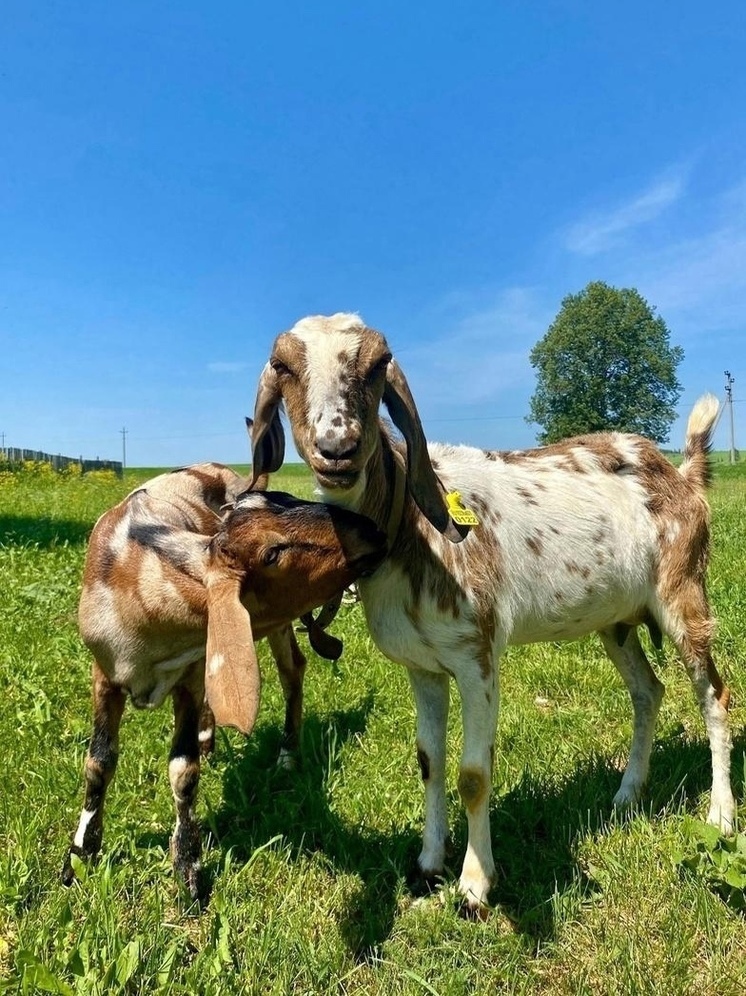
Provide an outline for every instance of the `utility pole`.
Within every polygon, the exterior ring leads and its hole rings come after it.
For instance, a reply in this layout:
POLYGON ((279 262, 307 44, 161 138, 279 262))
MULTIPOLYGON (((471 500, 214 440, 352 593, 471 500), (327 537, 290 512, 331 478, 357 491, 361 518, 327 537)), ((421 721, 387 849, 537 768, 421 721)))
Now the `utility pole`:
POLYGON ((5 457, 5 436, 6 436, 5 432, 0 433, 0 437, 2 441, 2 445, 0 448, 0 453, 3 458, 5 457))
POLYGON ((120 430, 122 437, 122 464, 123 470, 126 469, 126 435, 128 430, 124 427, 120 430))
POLYGON ((726 395, 726 404, 729 408, 730 424, 730 463, 734 465, 736 461, 735 446, 732 388, 734 380, 729 370, 724 371, 726 379, 725 389, 726 395))

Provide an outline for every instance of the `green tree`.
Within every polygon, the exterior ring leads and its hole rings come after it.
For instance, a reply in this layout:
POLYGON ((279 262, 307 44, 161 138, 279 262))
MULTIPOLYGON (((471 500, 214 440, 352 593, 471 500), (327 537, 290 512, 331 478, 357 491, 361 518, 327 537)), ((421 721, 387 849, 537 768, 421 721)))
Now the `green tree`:
POLYGON ((527 421, 541 425, 540 443, 551 443, 568 436, 603 430, 616 430, 641 434, 659 443, 667 440, 681 390, 675 371, 684 354, 682 347, 670 345, 668 329, 664 321, 635 289, 617 289, 599 281, 589 283, 582 292, 566 297, 557 316, 545 335, 531 350, 530 361, 537 372, 537 386, 531 401, 527 421))

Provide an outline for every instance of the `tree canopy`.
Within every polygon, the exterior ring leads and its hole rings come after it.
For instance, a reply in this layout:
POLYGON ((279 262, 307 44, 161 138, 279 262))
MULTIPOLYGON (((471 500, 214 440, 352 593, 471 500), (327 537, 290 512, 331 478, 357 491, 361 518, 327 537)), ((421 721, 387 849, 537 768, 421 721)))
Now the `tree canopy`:
POLYGON ((580 293, 567 296, 544 337, 535 345, 530 354, 530 362, 537 372, 537 384, 527 420, 542 427, 540 443, 551 443, 568 436, 604 430, 616 430, 641 434, 659 443, 667 440, 681 390, 675 371, 684 354, 681 346, 670 346, 670 334, 665 322, 635 289, 618 289, 599 281, 590 283, 580 293))

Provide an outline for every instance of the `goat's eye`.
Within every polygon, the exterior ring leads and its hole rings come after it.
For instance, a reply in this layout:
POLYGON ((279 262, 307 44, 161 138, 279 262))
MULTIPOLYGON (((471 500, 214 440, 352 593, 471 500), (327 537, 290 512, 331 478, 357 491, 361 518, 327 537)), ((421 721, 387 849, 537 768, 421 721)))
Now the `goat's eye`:
POLYGON ((270 365, 277 375, 291 375, 292 372, 288 366, 274 356, 270 360, 270 365))
POLYGON ((371 376, 377 376, 385 372, 385 371, 392 359, 392 355, 388 352, 376 362, 371 371, 371 376))
POLYGON ((263 554, 262 559, 264 566, 270 566, 276 564, 278 560, 283 547, 279 545, 268 548, 263 554))

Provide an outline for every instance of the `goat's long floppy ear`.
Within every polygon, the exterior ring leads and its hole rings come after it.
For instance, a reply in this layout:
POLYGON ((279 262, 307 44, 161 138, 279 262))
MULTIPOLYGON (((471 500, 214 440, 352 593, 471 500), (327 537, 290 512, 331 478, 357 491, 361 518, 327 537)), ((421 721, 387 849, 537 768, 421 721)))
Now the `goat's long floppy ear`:
POLYGON ((388 363, 383 399, 394 423, 404 436, 407 446, 407 480, 410 493, 424 515, 436 529, 454 543, 460 542, 466 536, 466 532, 459 530, 448 513, 443 490, 430 462, 423 427, 406 379, 395 359, 388 363))
MULTIPOLYGON (((269 473, 256 473, 252 478, 249 489, 253 491, 267 491, 269 482, 269 473)), ((245 416, 245 422, 250 441, 251 441, 254 423, 252 418, 245 416)))
POLYGON ((260 675, 249 614, 240 601, 241 577, 213 569, 206 578, 208 617, 205 675, 205 693, 218 725, 233 727, 248 735, 253 728, 259 708, 260 692, 260 675))
POLYGON ((281 395, 276 374, 269 363, 263 369, 258 386, 252 430, 252 487, 260 475, 277 471, 283 463, 285 448, 285 436, 280 417, 280 409, 281 395))

